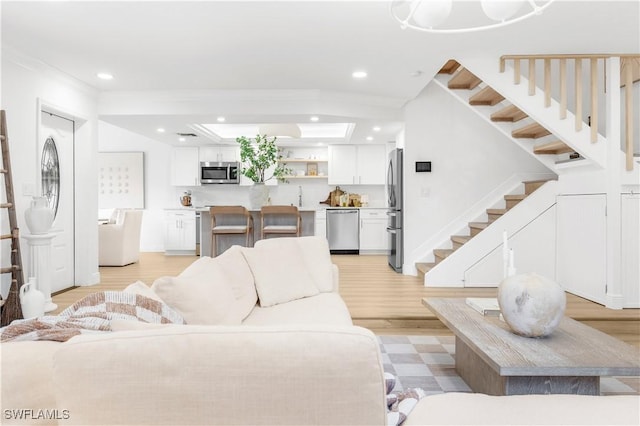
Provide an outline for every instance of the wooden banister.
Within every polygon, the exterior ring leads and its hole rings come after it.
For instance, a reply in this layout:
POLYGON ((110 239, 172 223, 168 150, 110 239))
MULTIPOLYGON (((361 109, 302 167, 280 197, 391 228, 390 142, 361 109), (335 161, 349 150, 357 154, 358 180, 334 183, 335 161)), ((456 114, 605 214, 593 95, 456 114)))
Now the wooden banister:
POLYGON ((633 133, 634 127, 633 96, 632 86, 640 80, 640 54, 540 54, 536 55, 503 55, 500 59, 500 72, 506 72, 506 61, 513 61, 514 84, 520 84, 521 78, 521 60, 528 60, 528 95, 536 95, 536 60, 542 60, 544 68, 544 106, 548 108, 551 104, 552 72, 552 61, 556 59, 559 63, 559 119, 567 119, 567 60, 574 60, 574 78, 575 100, 574 108, 575 128, 577 132, 582 131, 583 121, 583 79, 582 60, 589 60, 589 69, 590 75, 589 82, 590 90, 589 97, 590 139, 593 144, 598 141, 599 102, 598 91, 598 63, 614 57, 620 57, 621 85, 624 89, 624 103, 625 107, 624 120, 625 139, 624 144, 624 150, 626 158, 626 170, 632 170, 634 166, 633 151, 633 133))

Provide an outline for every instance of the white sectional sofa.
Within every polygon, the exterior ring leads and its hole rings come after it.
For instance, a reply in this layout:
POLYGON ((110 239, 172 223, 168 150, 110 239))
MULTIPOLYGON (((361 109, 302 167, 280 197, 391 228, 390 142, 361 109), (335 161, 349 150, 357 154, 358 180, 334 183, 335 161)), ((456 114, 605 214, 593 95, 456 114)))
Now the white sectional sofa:
MULTIPOLYGON (((234 247, 214 259, 201 258, 176 277, 162 277, 150 288, 136 282, 126 290, 154 298, 159 298, 182 314, 189 325, 161 325, 127 321, 112 321, 113 333, 77 336, 63 343, 45 341, 2 343, 2 424, 130 424, 176 425, 197 424, 252 425, 383 425, 387 424, 383 370, 378 342, 370 331, 352 325, 350 315, 338 292, 338 269, 331 263, 326 240, 316 237, 265 239, 249 249, 234 247), (14 410, 33 410, 19 421, 14 410), (43 418, 35 417, 49 409, 43 418)), ((638 397, 596 397, 560 396, 489 397, 485 395, 448 394, 428 396, 419 402, 405 424, 593 424, 593 420, 608 419, 607 424, 626 424, 638 414, 638 397), (614 412, 606 416, 593 414, 594 410, 614 412)))

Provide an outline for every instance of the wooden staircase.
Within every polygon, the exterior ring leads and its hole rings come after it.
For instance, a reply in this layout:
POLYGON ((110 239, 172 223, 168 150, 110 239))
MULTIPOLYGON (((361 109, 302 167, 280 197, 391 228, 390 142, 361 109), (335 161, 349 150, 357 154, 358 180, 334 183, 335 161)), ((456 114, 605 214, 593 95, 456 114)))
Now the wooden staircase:
MULTIPOLYGON (((529 116, 514 105, 507 104, 489 116, 492 122, 502 122, 517 123, 528 118, 528 123, 514 128, 511 133, 513 138, 520 139, 529 139, 534 140, 533 153, 537 155, 552 155, 573 154, 574 150, 563 142, 559 140, 545 140, 551 133, 540 124, 531 120, 529 116)), ((474 90, 484 82, 454 60, 450 60, 440 69, 439 74, 446 74, 453 75, 446 85, 450 90, 474 90)), ((470 97, 468 103, 473 106, 486 106, 493 107, 505 101, 502 95, 486 84, 470 97)))
POLYGON ((488 218, 487 222, 470 222, 468 225, 469 231, 469 235, 454 235, 450 237, 452 245, 452 249, 437 249, 433 250, 434 258, 435 261, 430 263, 415 263, 419 275, 422 279, 426 273, 453 253, 501 217, 548 181, 546 180, 537 180, 533 181, 528 181, 524 182, 524 194, 509 194, 504 196, 505 208, 491 208, 486 210, 488 218))

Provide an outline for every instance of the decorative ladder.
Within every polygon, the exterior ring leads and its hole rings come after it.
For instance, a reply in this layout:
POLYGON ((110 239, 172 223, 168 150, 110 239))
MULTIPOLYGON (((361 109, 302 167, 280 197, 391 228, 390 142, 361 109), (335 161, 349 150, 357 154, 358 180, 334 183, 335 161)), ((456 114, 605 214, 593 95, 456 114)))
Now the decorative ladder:
POLYGON ((3 167, 0 171, 4 176, 6 195, 6 203, 1 203, 0 208, 7 210, 10 232, 9 234, 0 235, 0 240, 11 239, 11 266, 7 267, 0 267, 0 274, 11 273, 11 283, 7 299, 3 301, 2 310, 0 317, 0 325, 3 326, 7 325, 12 321, 23 317, 19 299, 19 291, 24 282, 21 253, 20 251, 19 230, 17 222, 12 177, 9 149, 9 144, 5 110, 0 110, 0 140, 2 153, 3 167))

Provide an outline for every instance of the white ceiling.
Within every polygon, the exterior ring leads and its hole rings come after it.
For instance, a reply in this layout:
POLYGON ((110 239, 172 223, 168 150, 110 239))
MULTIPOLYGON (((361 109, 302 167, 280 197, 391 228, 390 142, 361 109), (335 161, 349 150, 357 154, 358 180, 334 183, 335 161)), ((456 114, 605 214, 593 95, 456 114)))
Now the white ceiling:
MULTIPOLYGON (((214 123, 217 116, 224 115, 229 123, 309 122, 310 115, 318 115, 321 122, 356 124, 350 140, 359 144, 370 134, 376 143, 392 140, 402 127, 402 105, 419 93, 448 58, 479 53, 497 56, 512 53, 636 53, 640 51, 640 1, 556 1, 544 14, 512 26, 484 32, 455 35, 435 35, 400 29, 389 13, 389 1, 164 1, 160 2, 98 1, 61 1, 28 2, 2 1, 2 50, 35 58, 101 91, 99 118, 166 143, 178 143, 174 132, 193 132, 193 124, 214 123), (95 73, 106 70, 116 77, 110 81, 100 81, 95 73), (351 78, 352 71, 367 70, 368 78, 358 81, 351 78), (162 136, 156 132, 157 126, 168 129, 162 136), (370 131, 375 125, 383 127, 379 133, 370 131)), ((468 20, 478 2, 456 2, 453 10, 468 20)))

